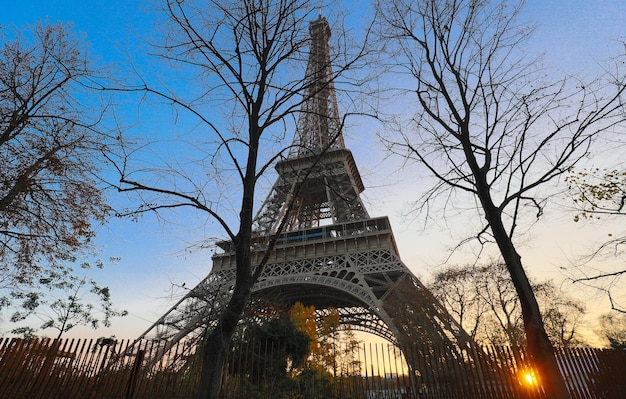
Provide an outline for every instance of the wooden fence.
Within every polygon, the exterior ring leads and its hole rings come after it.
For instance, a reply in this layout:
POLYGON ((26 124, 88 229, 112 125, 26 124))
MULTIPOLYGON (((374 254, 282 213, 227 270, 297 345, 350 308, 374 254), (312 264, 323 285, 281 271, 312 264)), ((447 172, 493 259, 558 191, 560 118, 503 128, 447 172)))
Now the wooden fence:
MULTIPOLYGON (((241 347, 231 352, 223 377, 221 394, 224 399, 273 398, 314 399, 321 398, 404 399, 543 398, 541 387, 524 351, 507 347, 476 347, 453 351, 419 345, 400 351, 397 347, 377 344, 363 344, 349 353, 337 347, 336 363, 325 370, 315 369, 284 371, 288 363, 273 356, 272 348, 241 347)), ((25 399, 70 399, 87 398, 128 399, 153 398, 163 399, 192 398, 198 382, 199 367, 195 344, 180 343, 167 350, 164 342, 148 341, 139 342, 77 339, 0 339, 0 398, 25 399)), ((626 398, 626 353, 617 350, 582 348, 558 349, 558 360, 572 398, 626 398)))

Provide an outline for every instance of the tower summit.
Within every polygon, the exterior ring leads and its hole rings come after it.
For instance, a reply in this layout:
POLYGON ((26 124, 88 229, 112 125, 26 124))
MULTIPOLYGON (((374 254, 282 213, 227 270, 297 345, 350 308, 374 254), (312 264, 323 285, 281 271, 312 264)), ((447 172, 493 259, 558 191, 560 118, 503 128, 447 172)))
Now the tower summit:
POLYGON ((289 153, 289 158, 303 157, 330 149, 340 149, 345 147, 338 110, 331 60, 329 42, 331 35, 330 27, 326 19, 320 16, 316 21, 311 22, 310 29, 311 40, 309 58, 305 78, 305 83, 301 111, 298 121, 294 141, 289 153))

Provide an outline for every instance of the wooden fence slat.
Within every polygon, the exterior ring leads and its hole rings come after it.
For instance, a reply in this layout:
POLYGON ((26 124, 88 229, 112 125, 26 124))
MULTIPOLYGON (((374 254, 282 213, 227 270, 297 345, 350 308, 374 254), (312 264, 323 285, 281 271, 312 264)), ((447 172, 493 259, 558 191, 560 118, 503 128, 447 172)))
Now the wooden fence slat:
MULTIPOLYGON (((626 390, 626 382, 624 378, 626 366, 626 352, 618 350, 606 349, 593 349, 597 360, 597 367, 598 371, 595 375, 596 379, 594 386, 599 391, 607 397, 624 397, 626 390)), ((592 351, 592 349, 587 348, 588 351, 592 351)))
POLYGON ((78 383, 74 384, 74 388, 71 392, 71 397, 76 397, 80 392, 87 391, 88 383, 88 376, 89 362, 93 354, 92 352, 92 348, 95 344, 93 339, 83 339, 80 354, 80 358, 75 367, 75 373, 77 382, 78 383))
POLYGON ((110 380, 114 380, 117 372, 114 362, 108 362, 115 351, 115 348, 121 344, 117 342, 109 345, 102 345, 98 344, 94 347, 95 353, 94 360, 91 366, 91 371, 93 380, 92 387, 92 395, 97 398, 115 397, 115 386, 110 380))
POLYGON ((36 391, 39 383, 38 376, 41 372, 41 369, 46 366, 46 361, 45 353, 41 350, 48 345, 49 339, 39 339, 35 338, 29 340, 19 353, 24 356, 22 357, 23 363, 17 366, 21 368, 21 372, 16 380, 16 389, 13 394, 31 398, 33 397, 32 392, 36 391))
POLYGON ((506 397, 501 394, 503 393, 502 388, 499 384, 496 384, 496 381, 500 381, 502 379, 499 377, 500 371, 500 367, 497 361, 491 352, 489 347, 479 347, 476 351, 480 350, 480 352, 485 354, 485 359, 488 359, 487 370, 483 370, 484 382, 488 396, 497 397, 506 397))
MULTIPOLYGON (((448 352, 447 356, 452 362, 451 367, 453 376, 452 380, 455 397, 460 399, 465 398, 475 399, 474 395, 475 391, 470 386, 468 370, 463 368, 467 364, 464 360, 462 352, 459 348, 455 348, 448 352)), ((443 356, 446 356, 444 351, 443 356)))
POLYGON ((50 397, 50 393, 55 391, 58 375, 62 368, 65 362, 63 356, 71 356, 71 353, 66 353, 68 348, 68 340, 53 339, 46 342, 46 346, 41 348, 43 359, 44 357, 43 365, 39 372, 36 380, 37 382, 33 392, 30 396, 34 399, 45 399, 50 397))
POLYGON ((578 348, 572 348, 568 351, 562 350, 557 350, 558 355, 557 359, 563 375, 565 379, 571 396, 578 399, 592 399, 588 390, 588 377, 591 375, 590 370, 587 366, 585 360, 587 354, 583 351, 578 350, 578 348))
POLYGON ((575 376, 574 378, 578 380, 582 384, 584 395, 580 395, 586 398, 593 399, 595 398, 594 385, 596 384, 594 380, 600 369, 598 368, 597 353, 595 350, 588 350, 585 348, 575 348, 574 350, 577 355, 576 360, 574 363, 574 368, 573 372, 575 376))
POLYGON ((36 383, 33 386, 29 396, 34 399, 40 399, 46 391, 47 386, 52 378, 52 376, 57 352, 59 351, 63 341, 53 339, 49 339, 44 342, 43 339, 38 349, 43 360, 43 365, 37 372, 35 379, 36 383))
POLYGON ((514 388, 511 383, 510 376, 512 372, 511 367, 508 361, 503 360, 503 357, 501 353, 500 348, 494 346, 489 348, 490 353, 490 357, 495 360, 496 365, 494 370, 497 374, 499 378, 494 381, 495 386, 500 390, 502 397, 507 398, 513 398, 515 394, 514 394, 513 390, 514 388))
POLYGON ((26 351, 25 347, 29 345, 29 342, 25 340, 10 339, 3 349, 2 363, 0 364, 2 372, 5 376, 2 382, 2 397, 14 397, 14 390, 19 388, 22 384, 20 377, 20 373, 26 368, 23 365, 26 359, 26 351))
POLYGON ((12 385, 12 374, 18 369, 14 364, 15 360, 14 349, 15 342, 11 339, 8 338, 3 340, 3 343, 0 348, 0 397, 9 397, 9 390, 12 385))
POLYGON ((490 387, 487 378, 492 376, 492 372, 489 367, 491 364, 482 348, 477 345, 472 343, 469 348, 469 358, 473 360, 471 363, 475 373, 474 380, 475 388, 479 391, 478 398, 486 398, 490 396, 490 387))
POLYGON ((8 385, 8 374, 11 369, 7 367, 9 362, 8 356, 9 350, 9 344, 10 340, 7 338, 0 338, 0 397, 5 397, 5 389, 8 385))
POLYGON ((159 365, 160 378, 157 382, 157 388, 163 397, 170 397, 170 393, 176 389, 175 371, 174 366, 177 366, 181 349, 184 349, 179 340, 172 348, 173 350, 168 351, 167 356, 164 356, 163 360, 159 365))
POLYGON ((71 387, 72 381, 75 380, 72 369, 73 363, 77 355, 77 339, 66 340, 65 345, 62 345, 60 352, 50 354, 56 358, 48 386, 41 397, 48 398, 50 397, 44 394, 47 392, 58 392, 66 397, 67 397, 67 392, 71 387))
POLYGON ((602 374, 602 364, 598 360, 598 350, 587 348, 576 348, 579 354, 577 371, 581 376, 580 378, 588 391, 588 395, 590 398, 594 398, 595 392, 599 387, 597 387, 597 382, 594 381, 599 373, 602 374))
POLYGON ((128 356, 130 347, 133 341, 127 340, 123 340, 116 346, 116 350, 109 355, 108 363, 114 371, 114 378, 110 379, 107 392, 113 392, 117 397, 124 398, 126 394, 127 387, 132 375, 132 366, 136 356, 128 356))
POLYGON ((133 345, 133 353, 129 353, 130 356, 137 356, 140 350, 145 352, 144 359, 141 365, 141 368, 137 377, 137 381, 135 399, 147 398, 146 394, 149 392, 149 388, 152 381, 150 377, 152 373, 150 360, 158 350, 158 342, 154 341, 143 341, 133 345))

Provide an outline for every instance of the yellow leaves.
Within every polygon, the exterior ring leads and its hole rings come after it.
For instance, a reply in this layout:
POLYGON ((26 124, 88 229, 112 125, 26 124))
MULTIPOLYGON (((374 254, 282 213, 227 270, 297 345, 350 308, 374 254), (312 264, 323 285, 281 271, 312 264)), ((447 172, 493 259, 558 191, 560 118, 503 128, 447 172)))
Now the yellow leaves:
POLYGON ((574 222, 578 222, 582 219, 600 219, 600 214, 609 215, 623 215, 626 210, 624 207, 626 202, 626 171, 614 169, 608 169, 592 168, 581 171, 569 170, 570 174, 565 179, 572 196, 572 201, 579 211, 574 217, 574 222))
POLYGON ((340 324, 340 315, 338 310, 334 308, 331 308, 328 314, 322 317, 321 324, 320 328, 322 336, 330 336, 334 335, 338 331, 340 324))
POLYGON ((290 309, 290 319, 296 328, 306 334, 310 338, 312 343, 317 340, 317 320, 314 306, 305 307, 302 303, 298 302, 290 309))
POLYGON ((336 346, 339 332, 341 317, 340 312, 334 308, 327 309, 326 313, 319 317, 314 306, 305 306, 298 301, 290 310, 290 319, 296 328, 307 335, 311 340, 309 346, 310 352, 310 356, 307 362, 309 368, 317 369, 321 372, 330 370, 337 365, 337 353, 336 346))

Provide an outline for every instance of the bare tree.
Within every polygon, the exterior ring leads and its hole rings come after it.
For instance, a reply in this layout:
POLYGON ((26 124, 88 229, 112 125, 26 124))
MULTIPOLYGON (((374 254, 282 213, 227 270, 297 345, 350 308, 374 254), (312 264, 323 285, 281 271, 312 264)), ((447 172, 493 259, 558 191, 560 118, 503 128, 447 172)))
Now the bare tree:
POLYGON ((518 347, 524 345, 523 324, 521 314, 520 303, 510 280, 504 273, 507 273, 505 265, 500 263, 487 266, 481 270, 482 274, 476 282, 480 297, 487 305, 489 312, 481 332, 487 341, 497 345, 509 344, 518 347))
POLYGON ((5 28, 0 31, 0 199, 0 288, 11 293, 3 296, 1 305, 7 305, 16 294, 40 284, 40 279, 55 276, 67 276, 67 264, 90 249, 95 226, 105 221, 109 209, 97 178, 97 156, 103 147, 104 137, 96 129, 104 110, 102 103, 92 101, 99 96, 88 88, 97 76, 90 67, 87 55, 80 43, 64 26, 39 24, 20 31, 5 28))
MULTIPOLYGON (((521 346, 525 344, 523 324, 520 302, 505 265, 501 263, 493 263, 485 266, 471 265, 460 267, 449 267, 437 273, 434 281, 429 287, 433 293, 470 334, 476 342, 488 343, 498 345, 521 346)), ((579 331, 580 320, 585 313, 585 308, 582 304, 564 293, 550 281, 535 283, 530 281, 541 309, 548 336, 556 346, 569 346, 580 344, 579 331)))
MULTIPOLYGON (((286 135, 295 129, 296 114, 307 99, 303 92, 313 96, 329 87, 317 87, 304 77, 310 42, 309 22, 322 20, 317 14, 317 2, 306 0, 249 0, 239 1, 217 0, 207 2, 171 0, 165 3, 165 12, 171 27, 159 55, 191 74, 197 74, 200 89, 196 92, 156 88, 147 84, 136 89, 170 102, 176 111, 196 117, 203 134, 194 143, 197 159, 186 164, 179 160, 166 165, 163 170, 131 169, 133 152, 129 150, 116 162, 121 176, 119 190, 137 194, 142 205, 129 213, 158 212, 179 209, 191 209, 216 222, 232 244, 236 259, 236 279, 225 308, 220 311, 216 326, 207 330, 204 339, 201 376, 198 398, 217 398, 222 368, 233 334, 249 300, 252 287, 262 271, 280 230, 274 232, 267 246, 266 257, 258 264, 251 263, 253 217, 260 204, 256 190, 276 161, 287 156, 289 149, 283 142, 286 135)), ((362 54, 351 56, 343 51, 345 43, 334 41, 336 58, 331 60, 336 77, 352 67, 362 54)), ((333 145, 334 136, 327 145, 333 145)))
POLYGON ((476 237, 481 245, 495 243, 506 265, 520 300, 528 348, 543 379, 544 387, 551 397, 568 397, 567 389, 557 366, 552 345, 546 333, 537 301, 527 277, 515 241, 523 224, 542 215, 552 183, 587 154, 595 136, 624 121, 623 103, 624 83, 616 74, 588 83, 563 78, 551 81, 546 71, 539 69, 537 60, 529 59, 522 46, 532 30, 515 23, 524 2, 472 0, 424 1, 393 0, 379 3, 384 22, 383 35, 396 43, 393 60, 403 72, 404 87, 416 95, 415 113, 409 128, 399 129, 399 135, 389 143, 391 151, 423 165, 438 181, 419 201, 420 208, 427 213, 435 200, 448 196, 443 207, 456 207, 462 199, 464 205, 475 203, 475 215, 481 217, 482 225, 476 237))
POLYGON ((480 327, 488 309, 487 305, 482 299, 476 286, 477 279, 472 267, 456 267, 452 266, 440 271, 436 273, 434 281, 429 287, 430 291, 470 335, 474 341, 477 341, 480 327))
POLYGON ((600 318, 600 328, 597 334, 608 340, 611 347, 617 349, 626 350, 626 315, 622 313, 611 312, 603 315, 600 318))
POLYGON ((566 294, 555 285, 552 281, 549 280, 536 284, 533 288, 538 298, 542 311, 542 315, 546 331, 551 340, 556 346, 567 347, 584 344, 584 340, 579 335, 579 328, 586 311, 584 303, 566 294))

